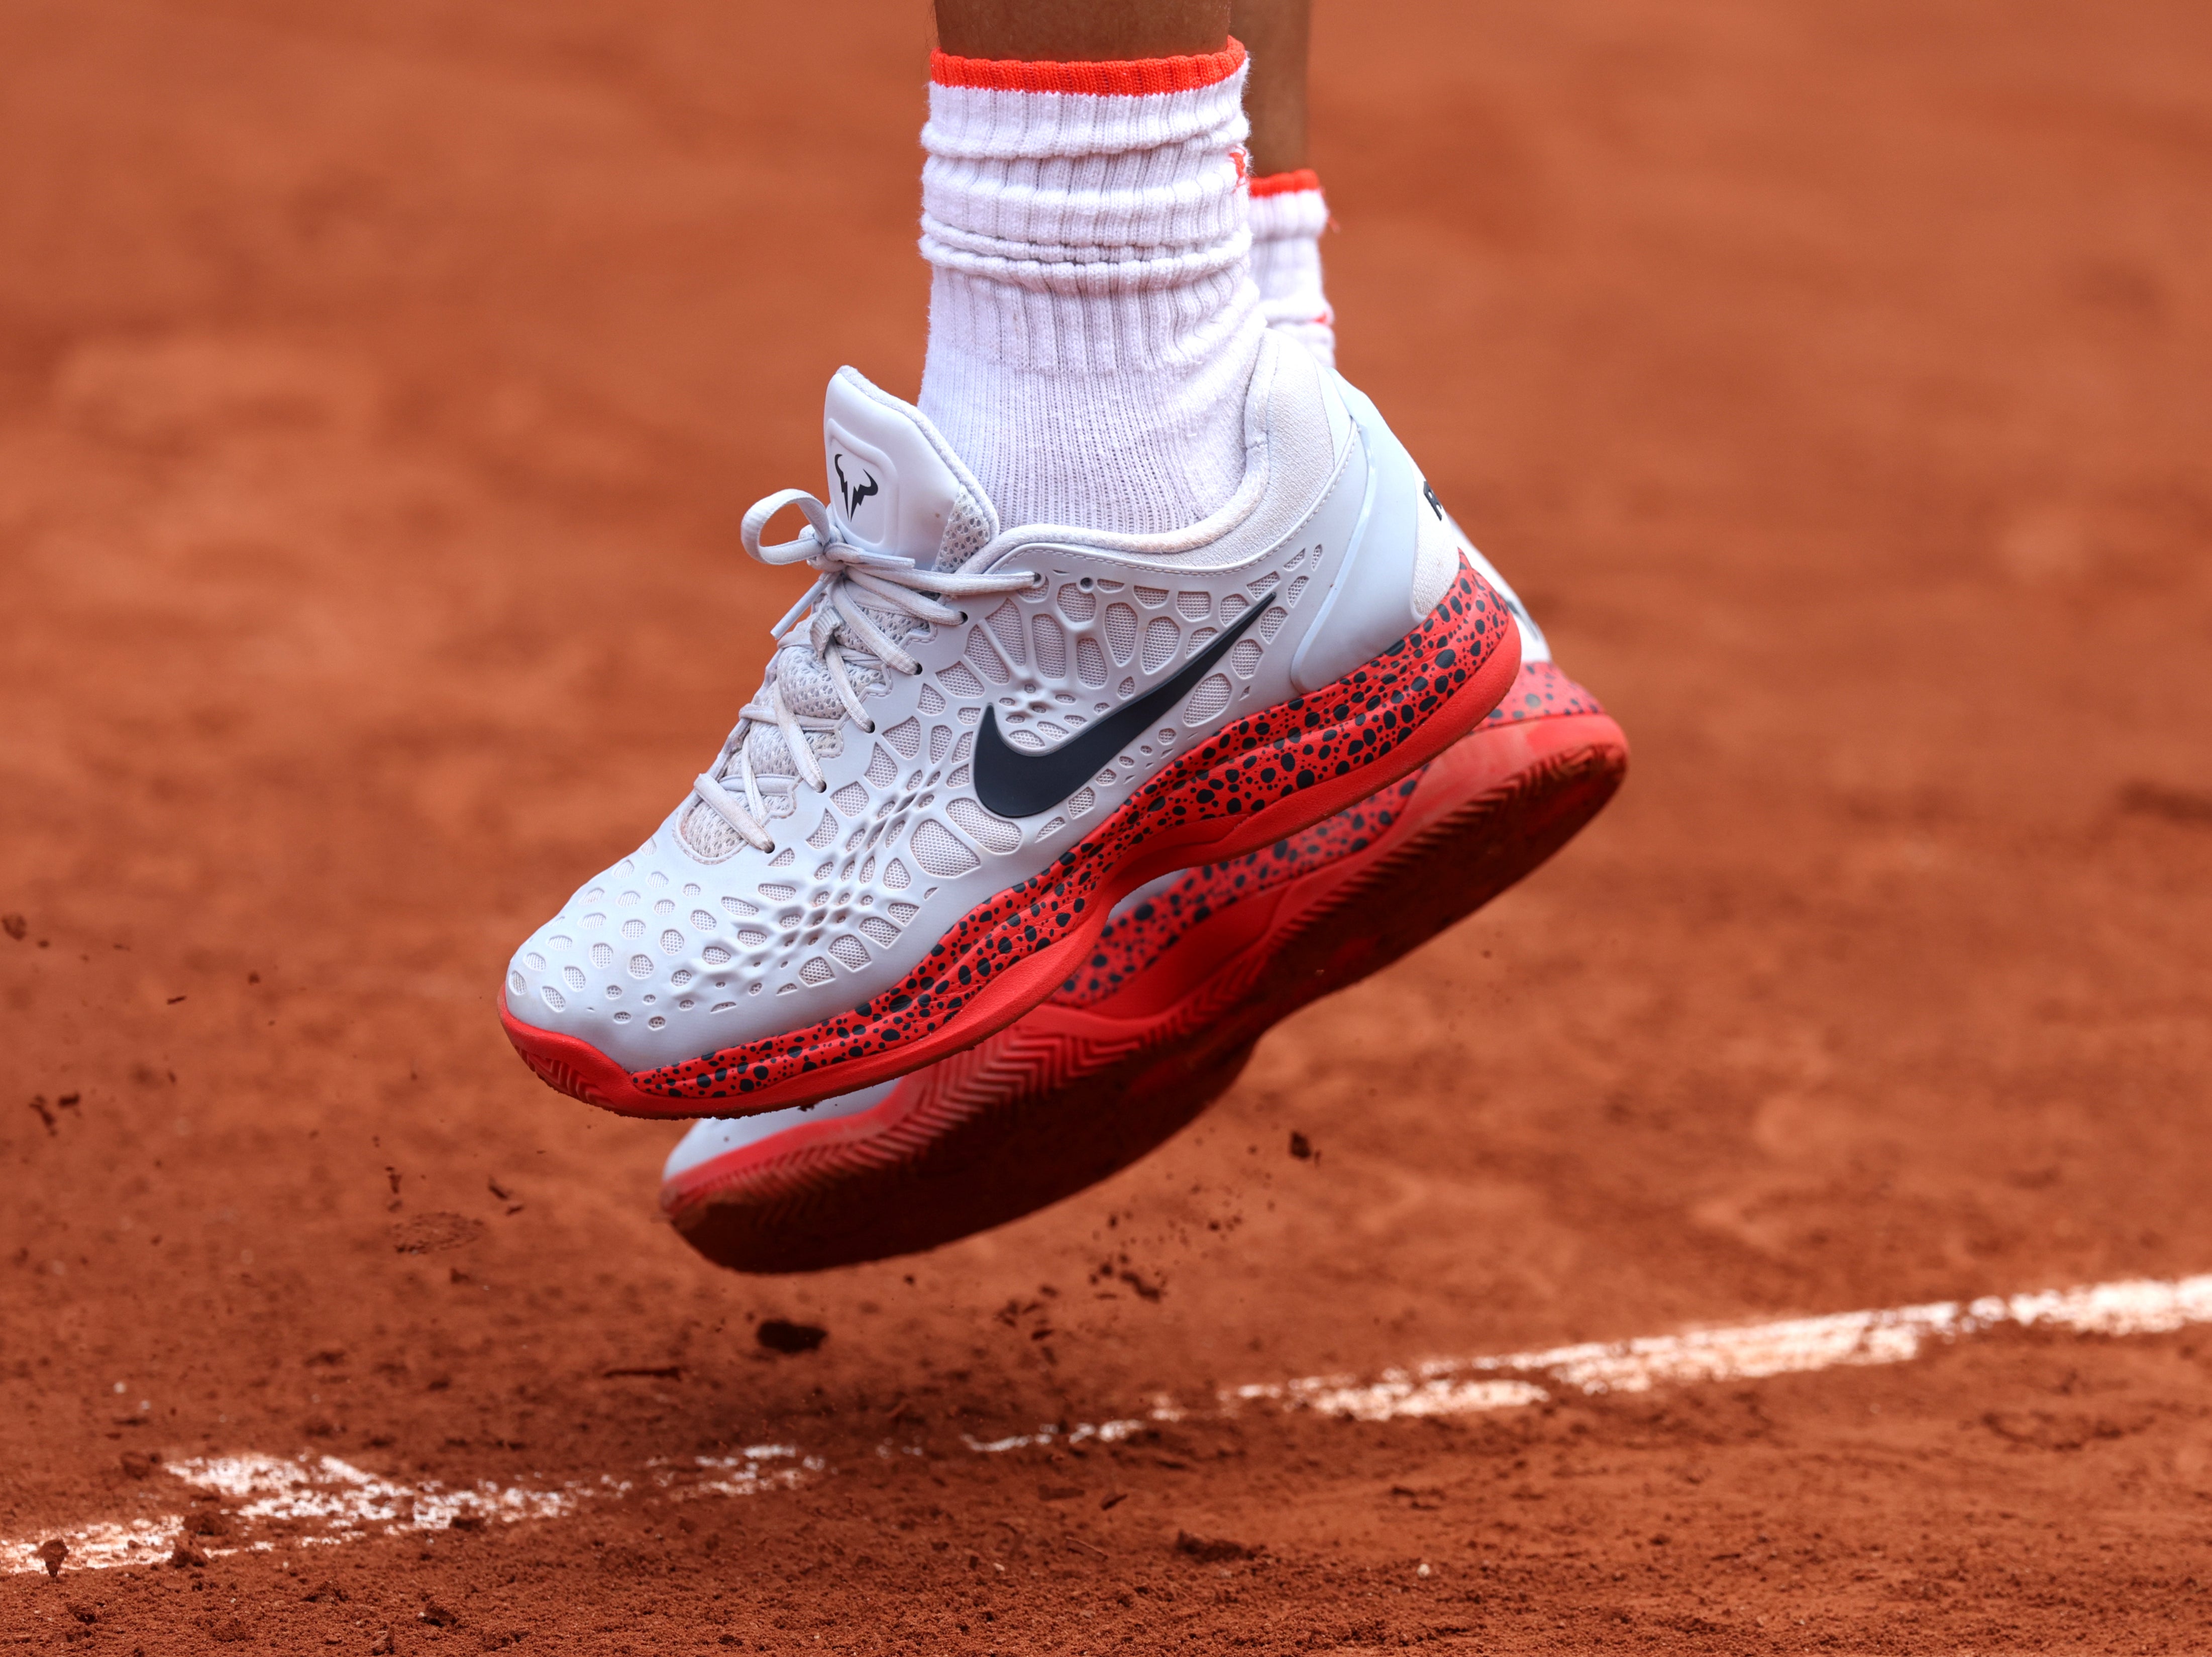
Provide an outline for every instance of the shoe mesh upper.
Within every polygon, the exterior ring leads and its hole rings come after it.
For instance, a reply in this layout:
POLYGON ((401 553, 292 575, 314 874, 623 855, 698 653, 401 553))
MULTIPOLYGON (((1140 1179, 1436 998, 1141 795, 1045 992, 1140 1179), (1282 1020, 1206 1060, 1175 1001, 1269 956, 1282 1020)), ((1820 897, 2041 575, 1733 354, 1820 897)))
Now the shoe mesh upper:
MULTIPOLYGON (((750 850, 717 814, 694 800, 639 851, 586 886, 514 958, 507 989, 518 1012, 534 1001, 556 1014, 589 1009, 617 1025, 697 1020, 696 1051, 718 1046, 714 1017, 754 998, 820 986, 899 949, 902 930, 919 913, 914 883, 957 878, 1097 810, 1100 796, 1227 710, 1261 660, 1260 645, 1232 652, 1158 728, 1033 828, 994 816, 974 797, 971 760, 976 725, 989 704, 1009 744, 1034 751, 1056 746, 1119 705, 1103 694, 1108 659, 1155 678, 1174 672, 1253 602, 1267 605, 1250 633, 1272 639, 1308 587, 1300 572, 1319 549, 1293 546, 1231 592, 1067 579, 999 604, 963 624, 961 656, 919 689, 910 714, 868 735, 847 719, 824 665, 801 645, 780 649, 770 665, 795 713, 838 724, 805 732, 818 759, 866 753, 861 773, 819 796, 801 783, 781 731, 757 726, 748 737, 754 768, 782 846, 773 857, 750 850)), ((847 671, 867 705, 889 695, 891 676, 869 658, 848 650, 847 671)), ((906 644, 929 631, 912 618, 884 614, 877 622, 906 644)), ((1122 678, 1121 701, 1136 689, 1133 673, 1122 678)))

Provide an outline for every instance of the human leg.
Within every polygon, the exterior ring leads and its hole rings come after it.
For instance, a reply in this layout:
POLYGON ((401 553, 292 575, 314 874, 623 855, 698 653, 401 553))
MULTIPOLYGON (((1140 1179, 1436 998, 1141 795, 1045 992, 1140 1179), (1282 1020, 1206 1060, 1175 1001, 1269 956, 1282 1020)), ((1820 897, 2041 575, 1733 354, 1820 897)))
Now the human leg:
POLYGON ((1229 32, 1245 46, 1250 57, 1244 103, 1250 128, 1251 172, 1256 178, 1292 173, 1309 167, 1309 71, 1311 0, 1233 0, 1230 11, 1229 32))
POLYGON ((938 50, 950 55, 987 60, 1058 61, 1133 61, 1218 52, 1227 46, 1232 10, 1228 0, 937 0, 934 8, 938 50))
POLYGON ((1330 221, 1319 179, 1308 163, 1310 0, 1235 0, 1231 31, 1251 52, 1245 102, 1251 133, 1252 168, 1249 185, 1252 271, 1266 325, 1296 338, 1322 361, 1334 366, 1334 316, 1324 292, 1320 240, 1330 221))

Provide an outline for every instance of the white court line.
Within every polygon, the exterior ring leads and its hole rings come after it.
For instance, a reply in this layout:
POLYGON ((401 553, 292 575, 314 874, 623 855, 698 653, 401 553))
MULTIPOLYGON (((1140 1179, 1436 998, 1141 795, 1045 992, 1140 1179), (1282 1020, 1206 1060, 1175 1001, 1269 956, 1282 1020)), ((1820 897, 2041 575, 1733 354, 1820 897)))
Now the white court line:
MULTIPOLYGON (((2014 1326, 2116 1337, 2163 1332, 2212 1321, 2212 1274, 2172 1281, 2130 1280, 2071 1290, 1848 1313, 1473 1358, 1433 1360, 1367 1380, 1340 1375, 1243 1387, 1218 1393, 1212 1408, 1191 1409, 1162 1396, 1145 1417, 1066 1427, 1056 1423, 988 1442, 962 1435, 969 1452, 990 1455, 1039 1445, 1119 1442, 1153 1423, 1224 1417, 1255 1405, 1305 1409, 1371 1422, 1524 1407, 1565 1392, 1593 1395, 1911 1361, 1931 1345, 2014 1326)), ((673 1499, 749 1496, 798 1487, 827 1464, 788 1445, 757 1445, 730 1457, 655 1460, 633 1477, 501 1486, 489 1481, 459 1488, 386 1480, 334 1457, 245 1454, 184 1460, 161 1469, 193 1488, 231 1498, 225 1517, 245 1539, 194 1539, 209 1557, 453 1527, 566 1516, 589 1502, 646 1490, 673 1499)), ((57 1534, 68 1548, 64 1569, 160 1564, 186 1538, 181 1514, 124 1521, 94 1521, 25 1539, 0 1539, 0 1569, 14 1574, 46 1569, 39 1550, 57 1534)), ((922 1454, 921 1447, 884 1443, 878 1454, 922 1454)))
POLYGON ((1276 1385, 1246 1386, 1219 1395, 1224 1408, 1254 1401, 1273 1402, 1366 1420, 1462 1413, 1541 1403, 1553 1389, 1592 1394, 1643 1392, 1657 1386, 1753 1379, 1833 1368, 1907 1363, 1933 1342, 1953 1340, 2007 1326, 2117 1336, 2162 1332, 2212 1320, 2212 1274, 2172 1281, 2130 1280, 2067 1290, 1932 1303, 1705 1330, 1607 1344, 1589 1343, 1496 1357, 1428 1362, 1366 1381, 1351 1376, 1311 1377, 1276 1385))
POLYGON ((288 1458, 254 1454, 190 1459, 159 1468, 193 1489, 230 1499, 222 1513, 228 1535, 220 1538, 187 1535, 183 1515, 89 1524, 29 1539, 0 1539, 0 1569, 13 1574, 46 1569, 40 1550, 57 1534, 67 1548, 64 1569, 163 1564, 183 1542, 210 1558, 238 1552, 340 1543, 358 1538, 565 1516, 589 1502, 646 1490, 678 1500, 713 1496, 738 1496, 797 1487, 826 1464, 787 1445, 760 1445, 731 1456, 656 1460, 632 1477, 504 1486, 490 1481, 452 1489, 434 1480, 414 1484, 384 1479, 333 1456, 307 1454, 288 1458))

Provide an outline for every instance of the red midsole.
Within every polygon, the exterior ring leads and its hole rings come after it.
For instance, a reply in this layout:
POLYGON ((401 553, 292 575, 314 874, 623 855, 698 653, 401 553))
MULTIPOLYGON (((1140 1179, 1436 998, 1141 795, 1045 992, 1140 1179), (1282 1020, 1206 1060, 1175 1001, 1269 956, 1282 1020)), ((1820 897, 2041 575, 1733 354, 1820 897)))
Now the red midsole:
MULTIPOLYGON (((1178 785, 1191 798, 1168 792, 1147 803, 1149 811, 1181 813, 1183 820, 1142 828, 1122 861, 1097 873, 1079 918, 1054 917, 1067 931, 1001 968, 987 961, 988 975, 939 1023, 910 1034, 901 1029, 902 1007, 859 1021, 840 1021, 778 1039, 780 1052, 756 1056, 746 1048, 633 1076, 586 1041, 522 1023, 501 1003, 501 1021, 518 1051, 550 1084, 622 1114, 646 1117, 743 1116, 811 1103, 922 1068, 994 1035, 1049 996, 1085 956, 1119 899, 1161 874, 1258 850, 1350 807, 1442 754, 1478 724, 1512 685, 1520 662, 1517 629, 1487 626, 1479 636, 1487 652, 1409 733, 1398 737, 1391 724, 1411 717, 1394 706, 1386 715, 1345 699, 1337 723, 1289 730, 1244 751, 1201 750, 1193 761, 1215 755, 1213 767, 1178 785), (1245 813, 1203 814, 1213 794, 1238 787, 1256 766, 1279 787, 1294 762, 1285 756, 1320 743, 1375 756, 1310 781, 1245 813), (1379 729, 1395 739, 1377 753, 1379 729)), ((1502 616, 1502 605, 1464 565, 1451 614, 1502 616)), ((969 960, 1020 924, 1019 913, 1008 910, 981 933, 965 921, 945 936, 963 935, 969 960)), ((1127 806, 1054 867, 1078 867, 1084 847, 1138 828, 1127 806)), ((1461 632, 1429 647, 1471 651, 1462 622, 1461 632)), ((1412 659, 1378 673, 1425 674, 1412 659)), ((1063 901, 1048 892, 1032 908, 1057 908, 1063 901)), ((978 917, 1003 905, 1003 895, 977 912, 978 917)))

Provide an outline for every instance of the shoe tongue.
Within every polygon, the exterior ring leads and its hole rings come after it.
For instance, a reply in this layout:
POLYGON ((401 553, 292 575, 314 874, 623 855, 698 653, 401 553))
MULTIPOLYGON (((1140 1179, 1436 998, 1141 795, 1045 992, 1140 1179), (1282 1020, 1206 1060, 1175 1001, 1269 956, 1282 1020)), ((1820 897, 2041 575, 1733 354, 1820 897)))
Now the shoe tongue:
POLYGON ((848 366, 832 377, 825 400, 824 423, 829 508, 842 534, 864 549, 913 558, 920 568, 953 568, 996 533, 995 519, 975 489, 948 464, 920 410, 881 391, 848 366))

